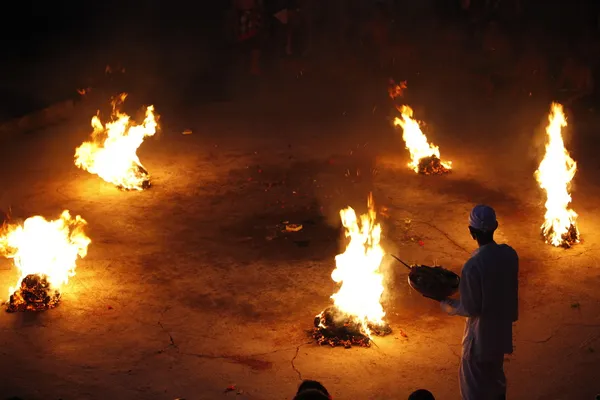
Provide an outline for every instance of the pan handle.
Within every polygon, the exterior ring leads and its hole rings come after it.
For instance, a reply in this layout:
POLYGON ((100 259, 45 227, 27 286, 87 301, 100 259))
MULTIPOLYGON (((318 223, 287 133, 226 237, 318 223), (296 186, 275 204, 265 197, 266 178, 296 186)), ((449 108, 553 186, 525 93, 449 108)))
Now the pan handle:
POLYGON ((392 254, 389 254, 389 255, 402 264, 407 268, 410 270, 412 270, 412 267, 410 266, 406 263, 400 259, 396 256, 392 254))

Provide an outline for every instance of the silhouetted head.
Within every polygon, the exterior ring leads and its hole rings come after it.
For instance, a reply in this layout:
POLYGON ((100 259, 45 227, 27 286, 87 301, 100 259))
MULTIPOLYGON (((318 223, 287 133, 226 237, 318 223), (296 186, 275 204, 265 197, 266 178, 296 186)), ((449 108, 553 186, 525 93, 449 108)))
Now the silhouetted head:
POLYGON ((320 382, 312 380, 304 380, 300 385, 296 394, 294 400, 319 400, 321 399, 330 400, 330 396, 327 390, 320 382))
POLYGON ((427 390, 423 389, 419 389, 414 392, 409 396, 408 400, 435 400, 435 399, 432 393, 427 390))
POLYGON ((322 391, 314 389, 308 389, 297 394, 294 398, 294 400, 330 400, 330 397, 322 392, 322 391))
POLYGON ((477 241, 480 246, 493 242, 493 235, 498 226, 495 210, 487 205, 478 205, 474 207, 469 216, 469 230, 473 239, 477 241))

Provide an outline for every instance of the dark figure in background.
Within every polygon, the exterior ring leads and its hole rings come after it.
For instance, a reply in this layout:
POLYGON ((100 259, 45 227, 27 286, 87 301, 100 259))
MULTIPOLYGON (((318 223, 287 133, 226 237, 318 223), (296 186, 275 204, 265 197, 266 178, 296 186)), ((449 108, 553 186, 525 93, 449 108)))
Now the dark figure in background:
POLYGON ((514 67, 513 50, 507 33, 497 21, 492 21, 488 23, 483 35, 482 42, 483 71, 485 74, 485 90, 488 97, 492 96, 499 90, 507 87, 514 67))
POLYGON ((427 390, 423 389, 419 389, 411 394, 408 399, 409 400, 435 400, 435 398, 431 392, 427 390))
POLYGON ((256 76, 261 74, 261 52, 264 33, 263 25, 264 19, 263 5, 261 0, 234 0, 232 15, 236 40, 239 45, 245 64, 249 66, 249 73, 256 76))
POLYGON ((557 83, 557 88, 559 91, 564 93, 564 103, 567 105, 572 105, 582 99, 593 94, 594 90, 594 82, 592 70, 583 60, 573 57, 569 57, 565 62, 562 69, 561 74, 557 83))
POLYGON ((278 58, 284 55, 287 41, 289 17, 288 12, 288 0, 264 0, 264 9, 266 17, 265 21, 267 26, 269 37, 269 49, 272 56, 278 58))
POLYGON ((548 87, 549 71, 548 61, 546 56, 540 49, 541 46, 531 33, 522 40, 520 51, 516 65, 514 94, 532 97, 532 96, 544 98, 548 87))
POLYGON ((293 400, 331 400, 332 398, 329 394, 327 390, 320 382, 312 380, 304 380, 300 385, 296 394, 293 400))
POLYGON ((518 318, 518 256, 514 249, 505 244, 497 244, 494 240, 493 235, 498 226, 495 212, 490 206, 478 205, 472 211, 469 218, 469 230, 473 239, 477 241, 479 247, 463 267, 460 285, 460 300, 446 299, 441 302, 442 308, 451 315, 466 317, 466 323, 462 346, 462 355, 459 376, 459 386, 463 400, 506 400, 506 380, 503 368, 504 355, 513 353, 512 332, 512 325, 518 318))
POLYGON ((378 63, 378 67, 386 73, 391 64, 392 58, 390 48, 391 24, 390 11, 385 3, 381 2, 377 2, 374 7, 372 16, 365 25, 365 29, 364 36, 374 52, 372 55, 374 61, 378 63))

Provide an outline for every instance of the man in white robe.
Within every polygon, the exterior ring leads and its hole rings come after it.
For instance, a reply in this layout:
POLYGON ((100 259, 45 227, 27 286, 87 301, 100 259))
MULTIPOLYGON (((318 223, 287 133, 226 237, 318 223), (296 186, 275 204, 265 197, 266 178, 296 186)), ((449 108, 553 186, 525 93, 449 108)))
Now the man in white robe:
POLYGON ((498 225, 495 212, 490 206, 478 205, 472 211, 469 218, 469 228, 472 238, 478 242, 479 247, 465 264, 462 270, 460 286, 460 300, 447 299, 442 301, 442 308, 451 315, 466 317, 466 321, 459 375, 459 383, 462 400, 500 400, 506 398, 506 381, 503 367, 504 355, 513 353, 512 334, 512 325, 518 318, 518 257, 516 251, 506 244, 498 244, 493 240, 493 235, 498 225))

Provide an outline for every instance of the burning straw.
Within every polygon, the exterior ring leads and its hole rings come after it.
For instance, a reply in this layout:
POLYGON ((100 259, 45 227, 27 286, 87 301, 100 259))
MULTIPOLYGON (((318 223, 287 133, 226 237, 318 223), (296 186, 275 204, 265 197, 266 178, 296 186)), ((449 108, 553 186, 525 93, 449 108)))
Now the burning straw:
POLYGON ((553 102, 548 119, 549 123, 546 128, 547 139, 545 156, 534 174, 541 188, 546 192, 547 199, 545 203, 546 212, 544 218, 544 222, 541 227, 541 233, 544 240, 553 246, 568 248, 579 242, 579 233, 576 222, 578 216, 576 212, 569 208, 571 197, 569 190, 571 182, 577 170, 577 165, 566 150, 562 136, 562 128, 568 126, 562 105, 553 102))
POLYGON ((66 209, 57 220, 49 221, 40 216, 36 216, 26 219, 23 224, 8 224, 3 226, 0 235, 0 253, 6 257, 12 259, 14 266, 18 269, 19 275, 18 283, 13 287, 9 288, 9 300, 7 304, 7 311, 11 312, 20 311, 41 311, 56 307, 60 301, 60 288, 68 282, 69 278, 75 275, 75 271, 77 258, 84 258, 87 254, 87 249, 91 241, 84 232, 86 221, 79 216, 72 217, 66 209))
POLYGON ((138 125, 131 121, 130 116, 120 111, 119 108, 128 96, 124 93, 112 101, 113 110, 110 122, 103 124, 98 115, 93 117, 91 123, 93 130, 90 141, 84 142, 76 149, 75 158, 75 166, 97 175, 107 182, 111 183, 123 190, 142 190, 151 186, 148 172, 141 163, 137 155, 137 150, 141 145, 146 137, 152 136, 156 133, 158 125, 153 106, 147 106, 145 118, 142 124, 138 125))
POLYGON ((340 216, 349 241, 345 252, 336 256, 336 267, 332 274, 332 279, 341 285, 339 291, 331 296, 334 304, 315 317, 313 335, 319 344, 327 344, 333 346, 341 345, 347 348, 356 345, 366 347, 370 345, 372 335, 383 335, 391 333, 391 329, 384 320, 385 314, 381 302, 381 298, 384 291, 383 276, 380 270, 380 266, 385 253, 380 245, 381 227, 376 221, 376 215, 371 193, 368 199, 368 213, 361 215, 359 220, 354 210, 350 207, 340 211, 340 216))
POLYGON ((397 108, 401 112, 401 117, 396 117, 394 121, 394 126, 400 126, 403 130, 403 139, 410 154, 411 160, 408 165, 411 169, 417 173, 426 175, 441 174, 445 174, 451 171, 453 162, 441 160, 439 147, 429 143, 424 133, 422 132, 420 124, 417 120, 413 119, 413 110, 409 107, 405 105, 397 108))

